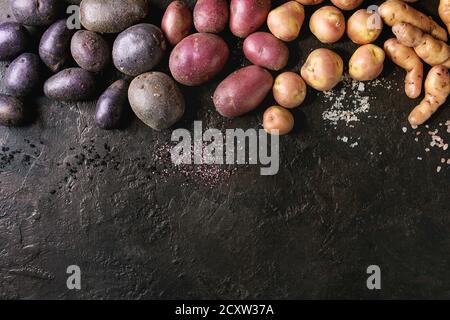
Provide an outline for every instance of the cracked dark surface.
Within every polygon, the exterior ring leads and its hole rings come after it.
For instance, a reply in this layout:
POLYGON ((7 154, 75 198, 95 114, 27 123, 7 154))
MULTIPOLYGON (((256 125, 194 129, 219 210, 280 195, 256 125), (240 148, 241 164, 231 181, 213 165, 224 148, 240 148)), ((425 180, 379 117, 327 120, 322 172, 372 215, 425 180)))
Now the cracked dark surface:
MULTIPOLYGON (((302 129, 281 139, 281 167, 278 176, 261 177, 258 166, 223 168, 214 173, 214 184, 207 183, 211 176, 174 169, 166 157, 171 131, 159 133, 148 128, 136 119, 131 119, 125 129, 112 132, 101 131, 94 126, 94 103, 65 104, 50 101, 37 92, 27 103, 27 107, 35 111, 36 119, 28 126, 21 128, 0 128, 0 298, 36 299, 41 298, 108 299, 231 298, 450 298, 450 235, 449 171, 447 166, 437 175, 433 159, 415 160, 425 145, 414 141, 413 133, 404 134, 401 130, 414 103, 402 94, 404 75, 389 63, 383 77, 394 81, 402 90, 389 93, 380 87, 373 93, 378 96, 370 111, 372 115, 385 115, 383 121, 365 116, 355 128, 340 128, 340 133, 361 137, 360 147, 353 149, 336 140, 338 133, 321 118, 327 106, 311 89, 306 104, 294 113, 302 129), (374 292, 366 289, 366 268, 372 264, 380 265, 382 272, 382 290, 374 292), (66 287, 66 268, 74 263, 82 269, 82 291, 69 291, 66 287)), ((253 128, 260 124, 264 107, 240 119, 225 120, 215 112, 210 98, 215 87, 226 74, 245 62, 240 52, 242 43, 225 34, 233 53, 227 69, 219 78, 199 88, 183 88, 188 110, 179 126, 192 129, 193 120, 203 119, 204 126, 215 128, 253 128)), ((291 70, 302 63, 310 51, 319 46, 305 24, 301 39, 291 44, 291 70)), ((334 46, 347 61, 355 46, 347 40, 334 46)), ((170 1, 152 1, 154 10, 153 21, 159 24, 162 9, 170 1)), ((430 126, 446 121, 450 111, 447 104, 431 121, 430 126)), ((436 14, 436 0, 417 5, 430 14, 436 14)), ((6 0, 0 0, 1 20, 6 20, 9 13, 6 0)), ((2 76, 7 63, 1 63, 2 76)), ((164 62, 161 70, 168 70, 164 62)), ((274 102, 267 100, 264 106, 274 102)))

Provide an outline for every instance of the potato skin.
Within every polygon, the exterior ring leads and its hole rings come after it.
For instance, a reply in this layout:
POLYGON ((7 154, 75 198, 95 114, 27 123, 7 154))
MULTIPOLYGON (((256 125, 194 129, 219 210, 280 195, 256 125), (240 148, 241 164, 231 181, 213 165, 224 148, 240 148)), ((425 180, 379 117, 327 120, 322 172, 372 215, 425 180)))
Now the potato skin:
POLYGON ((26 50, 29 40, 29 35, 27 29, 18 23, 14 22, 6 22, 1 24, 0 25, 0 60, 6 60, 15 59, 18 55, 22 53, 26 50))
POLYGON ((124 80, 118 80, 107 88, 103 94, 98 99, 96 107, 96 115, 95 119, 98 127, 105 130, 111 130, 119 128, 123 119, 125 111, 128 107, 128 90, 129 84, 124 80))
POLYGON ((273 84, 273 79, 271 74, 264 69, 258 66, 253 65, 241 69, 234 72, 221 82, 215 91, 213 99, 216 109, 223 117, 233 118, 243 115, 257 108, 263 101, 271 89, 273 84))
POLYGON ((331 6, 324 6, 313 13, 310 20, 310 29, 313 34, 323 43, 329 44, 334 43, 341 39, 345 32, 346 26, 345 18, 341 11, 335 7, 331 6))
POLYGON ((127 29, 118 35, 114 43, 112 55, 114 64, 118 70, 125 74, 132 76, 136 76, 145 72, 152 70, 163 58, 167 48, 167 45, 162 31, 154 25, 150 24, 138 24, 127 29))
POLYGON ((285 44, 270 33, 262 32, 256 32, 246 38, 243 45, 243 51, 248 60, 252 62, 253 64, 261 66, 274 71, 277 71, 283 68, 287 65, 289 57, 289 49, 285 44))
POLYGON ((59 0, 10 0, 11 8, 13 14, 17 22, 25 25, 34 26, 47 26, 54 22, 57 18, 61 10, 61 1, 59 0))
POLYGON ((74 32, 74 31, 68 29, 66 23, 66 19, 61 19, 56 22, 49 27, 45 32, 42 37, 39 46, 39 55, 42 61, 54 72, 60 71, 65 63, 69 56, 71 38, 74 32))
POLYGON ((16 97, 20 97, 24 96, 28 94, 36 87, 39 82, 40 76, 40 66, 41 62, 39 58, 36 54, 30 53, 24 53, 14 60, 7 69, 5 73, 4 79, 4 83, 6 91, 10 94, 16 97))
POLYGON ((295 40, 298 37, 305 18, 304 6, 295 1, 289 1, 271 11, 268 16, 267 21, 268 26, 271 33, 279 39, 288 42, 295 40))
POLYGON ((24 123, 25 116, 24 107, 22 102, 16 98, 6 95, 0 94, 0 126, 19 126, 24 123))
POLYGON ((343 70, 343 59, 337 54, 329 49, 321 48, 315 50, 308 56, 307 60, 301 69, 301 75, 302 77, 308 85, 319 91, 327 91, 333 88, 342 80, 343 70))
POLYGON ((331 0, 332 3, 337 7, 343 10, 353 10, 362 4, 363 0, 331 0))
POLYGON ((263 126, 265 130, 268 134, 275 135, 285 135, 289 133, 293 130, 295 122, 292 114, 287 110, 279 106, 273 106, 268 108, 265 112, 263 116, 263 126))
POLYGON ((271 0, 231 0, 230 7, 230 30, 236 37, 245 38, 252 33, 259 29, 265 22, 271 8, 271 0))
POLYGON ((383 24, 380 17, 380 21, 379 25, 375 25, 375 23, 370 21, 371 17, 373 17, 374 13, 369 12, 365 9, 360 9, 353 14, 349 19, 347 23, 347 35, 354 43, 362 45, 372 43, 378 38, 381 33, 383 28, 383 24))
POLYGON ((384 50, 375 45, 371 44, 367 44, 358 48, 355 52, 351 58, 349 62, 349 73, 351 77, 355 80, 362 81, 368 81, 373 80, 379 76, 383 70, 385 57, 385 53, 384 50))
POLYGON ((229 20, 229 9, 227 0, 198 0, 194 8, 193 17, 195 27, 198 32, 213 33, 219 33, 223 31, 227 25, 229 20))
POLYGON ((274 84, 273 89, 273 95, 278 104, 286 108, 290 109, 295 108, 301 105, 304 101, 306 97, 307 92, 307 88, 304 80, 297 73, 291 72, 284 72, 277 77, 274 84))
POLYGON ((217 35, 206 33, 196 33, 185 38, 173 49, 169 61, 169 65, 172 75, 176 81, 184 85, 191 86, 197 86, 207 82, 218 74, 224 68, 229 56, 229 50, 227 45, 223 39, 217 35))
POLYGON ((132 26, 144 20, 147 16, 149 12, 148 0, 121 0, 117 1, 105 0, 82 0, 80 6, 80 17, 81 23, 87 30, 102 33, 119 33, 132 26))
POLYGON ((91 98, 95 90, 95 80, 92 73, 81 68, 70 68, 59 72, 47 80, 44 85, 44 92, 47 97, 59 101, 83 101, 91 98))
POLYGON ((91 31, 81 30, 73 35, 71 42, 71 50, 72 56, 79 66, 84 69, 93 72, 98 72, 104 69, 111 61, 111 51, 107 42, 99 35, 91 31))
POLYGON ((136 77, 131 83, 128 92, 128 96, 130 104, 136 116, 148 126, 158 131, 168 129, 181 119, 185 110, 185 104, 183 96, 181 92, 173 80, 166 74, 159 72, 149 72, 136 77))
POLYGON ((184 1, 177 1, 172 2, 167 8, 163 17, 161 25, 161 28, 166 38, 173 47, 190 34, 193 27, 193 18, 190 9, 184 1))

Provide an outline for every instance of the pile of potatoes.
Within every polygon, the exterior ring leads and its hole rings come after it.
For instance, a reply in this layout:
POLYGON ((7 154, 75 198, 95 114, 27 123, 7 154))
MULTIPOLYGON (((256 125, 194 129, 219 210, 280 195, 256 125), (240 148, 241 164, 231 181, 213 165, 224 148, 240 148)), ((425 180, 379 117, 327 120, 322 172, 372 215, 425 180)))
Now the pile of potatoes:
MULTIPOLYGON (((315 48, 310 54, 298 72, 284 71, 289 61, 289 50, 286 43, 296 40, 301 35, 305 22, 305 5, 321 5, 309 18, 309 30, 324 46, 340 41, 345 35, 359 47, 348 62, 348 74, 357 81, 371 81, 382 73, 386 56, 406 70, 405 91, 410 98, 418 98, 422 93, 424 62, 433 66, 425 81, 425 98, 411 113, 409 120, 412 125, 421 125, 444 103, 450 92, 450 48, 447 43, 447 31, 432 19, 405 3, 417 0, 386 0, 378 10, 358 9, 363 0, 331 0, 330 4, 322 0, 303 0, 287 1, 273 8, 271 0, 198 0, 192 10, 184 1, 174 0, 167 8, 159 26, 147 22, 151 9, 147 0, 82 0, 80 4, 80 20, 84 30, 69 29, 61 0, 10 0, 13 14, 17 22, 8 22, 0 25, 0 60, 12 61, 5 74, 4 85, 8 95, 0 95, 0 125, 20 125, 25 118, 26 110, 21 100, 39 86, 43 66, 54 74, 43 85, 45 96, 58 101, 81 101, 91 99, 96 95, 98 75, 112 65, 124 75, 108 87, 98 98, 95 118, 97 125, 104 129, 114 129, 119 127, 126 111, 130 107, 139 119, 155 130, 165 130, 181 119, 185 110, 185 103, 177 83, 186 86, 199 86, 218 76, 224 68, 230 56, 230 48, 220 35, 227 27, 235 37, 243 39, 243 54, 252 65, 237 70, 224 79, 215 90, 212 99, 218 113, 229 118, 238 117, 254 110, 272 93, 277 105, 268 108, 263 117, 263 126, 268 133, 282 135, 290 133, 294 126, 294 118, 289 109, 298 108, 304 101, 309 87, 319 91, 331 90, 343 79, 344 61, 336 52, 326 48, 315 48), (29 50, 30 34, 24 25, 44 29, 36 54, 29 50), (382 32, 384 23, 392 28, 395 38, 389 39, 382 48, 374 44, 382 32), (153 71, 164 59, 168 55, 170 75, 153 71), (342 11, 355 10, 347 21, 342 11), (110 45, 111 34, 115 40, 110 45)), ((439 10, 443 22, 450 28, 450 0, 441 0, 439 10)))

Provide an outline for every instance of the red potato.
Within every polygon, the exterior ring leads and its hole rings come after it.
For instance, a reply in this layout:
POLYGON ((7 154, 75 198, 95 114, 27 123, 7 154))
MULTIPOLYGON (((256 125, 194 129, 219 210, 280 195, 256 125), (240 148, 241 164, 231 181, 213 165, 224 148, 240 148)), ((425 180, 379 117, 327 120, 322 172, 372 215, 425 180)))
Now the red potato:
POLYGON ((332 3, 337 7, 343 10, 353 10, 362 4, 363 0, 331 0, 332 3))
POLYGON ((298 2, 303 5, 316 5, 321 3, 325 0, 295 0, 298 2))
POLYGON ((360 45, 372 43, 378 38, 381 33, 383 28, 383 24, 380 16, 375 13, 369 12, 365 9, 360 9, 353 14, 349 19, 347 23, 347 36, 355 43, 360 45))
POLYGON ((304 101, 306 97, 307 92, 307 88, 305 82, 301 77, 301 76, 293 72, 284 72, 277 77, 274 84, 273 89, 273 95, 278 104, 286 108, 290 109, 295 108, 301 105, 304 101))
POLYGON ((327 91, 333 88, 342 80, 343 70, 343 59, 337 54, 329 49, 321 48, 313 51, 308 57, 306 62, 301 69, 301 75, 307 84, 319 91, 327 91))
POLYGON ((263 32, 252 33, 244 42, 243 47, 244 53, 248 60, 255 64, 271 70, 277 71, 283 68, 287 65, 289 57, 289 49, 284 43, 269 33, 263 32))
POLYGON ((230 30, 236 37, 245 38, 252 33, 258 30, 265 22, 271 7, 271 0, 231 0, 230 7, 230 30))
POLYGON ((358 48, 353 55, 350 60, 349 65, 349 73, 352 79, 360 81, 368 81, 376 79, 380 75, 383 70, 385 58, 385 54, 384 50, 375 45, 371 44, 367 44, 358 48))
POLYGON ((345 32, 346 26, 345 18, 341 11, 335 7, 331 6, 324 6, 313 13, 310 20, 310 29, 313 34, 323 43, 334 43, 341 39, 345 32))
POLYGON ((173 1, 167 8, 163 17, 161 25, 161 28, 166 38, 173 47, 190 34, 193 26, 193 21, 192 14, 187 4, 183 1, 173 1))
POLYGON ((197 86, 207 82, 218 74, 224 68, 229 56, 229 50, 227 45, 223 39, 217 35, 206 33, 196 33, 185 38, 174 48, 170 56, 169 63, 169 67, 173 77, 179 83, 189 86, 197 86))
POLYGON ((288 42, 295 40, 298 37, 305 18, 304 6, 295 1, 289 1, 278 7, 272 10, 268 15, 267 22, 269 29, 274 36, 281 40, 288 42))
POLYGON ((265 112, 263 116, 263 126, 265 130, 268 134, 275 135, 285 135, 289 133, 293 130, 295 122, 293 115, 287 110, 279 106, 273 106, 268 108, 265 112))
POLYGON ((243 115, 257 108, 263 101, 272 88, 273 82, 272 75, 266 70, 258 66, 252 65, 236 71, 230 75, 223 81, 219 85, 214 93, 213 100, 217 111, 224 117, 233 118, 243 115))
POLYGON ((225 0, 198 0, 194 8, 193 14, 195 27, 198 32, 219 33, 224 30, 228 23, 229 17, 229 11, 228 2, 225 0))

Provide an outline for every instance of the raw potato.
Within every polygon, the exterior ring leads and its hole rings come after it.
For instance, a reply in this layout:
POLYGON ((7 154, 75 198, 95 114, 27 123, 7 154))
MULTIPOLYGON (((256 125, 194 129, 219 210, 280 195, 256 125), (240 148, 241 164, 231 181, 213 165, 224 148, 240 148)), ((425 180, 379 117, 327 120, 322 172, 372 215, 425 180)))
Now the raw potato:
POLYGON ((278 7, 272 10, 268 15, 267 22, 269 29, 274 36, 281 40, 288 42, 295 40, 298 37, 305 18, 304 6, 295 1, 289 1, 278 7))
POLYGON ((333 88, 342 80, 343 70, 343 59, 337 54, 329 49, 321 48, 313 51, 308 57, 306 62, 301 69, 301 75, 307 84, 319 91, 327 91, 333 88))
POLYGON ((190 9, 187 4, 183 1, 177 1, 172 2, 167 8, 163 17, 161 25, 161 28, 166 38, 173 47, 190 34, 193 26, 193 18, 190 9))
POLYGON ((450 77, 448 69, 443 66, 435 66, 430 71, 425 82, 425 91, 426 95, 422 102, 410 113, 408 120, 412 126, 417 126, 426 122, 438 109, 441 106, 445 103, 447 98, 450 93, 450 77))
POLYGON ((365 9, 360 9, 353 14, 349 19, 347 23, 347 35, 354 43, 362 45, 372 43, 378 38, 381 33, 383 28, 383 24, 381 19, 377 13, 373 13, 369 12, 365 9))
POLYGON ((363 0, 331 0, 332 3, 337 7, 343 10, 352 10, 356 8, 362 4, 363 0))
POLYGON ((195 5, 193 14, 195 27, 198 32, 220 33, 224 30, 228 23, 229 19, 229 9, 227 0, 198 0, 195 5))
POLYGON ((6 95, 0 94, 0 126, 19 126, 24 123, 25 115, 24 107, 22 102, 16 98, 6 95))
POLYGON ((255 64, 266 68, 270 70, 277 71, 283 68, 287 65, 289 57, 289 49, 284 43, 271 34, 266 32, 256 32, 247 37, 243 45, 243 51, 248 60, 255 64))
POLYGON ((71 42, 71 52, 72 56, 79 66, 84 69, 93 72, 98 72, 104 69, 111 62, 111 50, 107 42, 99 35, 91 31, 79 30, 73 36, 71 42))
POLYGON ((303 5, 316 5, 321 3, 325 0, 295 0, 298 2, 303 5))
POLYGON ((450 32, 450 0, 440 0, 439 9, 439 14, 442 20, 446 25, 448 29, 449 34, 450 32))
POLYGON ((379 12, 385 23, 392 27, 396 24, 401 23, 408 23, 433 36, 438 39, 446 42, 448 40, 448 36, 446 30, 438 25, 432 18, 420 12, 401 1, 395 0, 388 0, 379 7, 379 12))
POLYGON ((27 29, 21 25, 15 22, 5 22, 0 25, 0 60, 6 60, 15 59, 17 56, 25 51, 27 47, 29 39, 29 35, 27 29))
POLYGON ((435 38, 410 24, 405 23, 395 24, 392 30, 397 38, 403 45, 414 48, 414 49, 418 56, 428 64, 434 66, 443 64, 447 67, 450 67, 450 46, 446 43, 435 38))
POLYGON ((271 8, 271 0, 231 0, 230 5, 230 19, 229 26, 232 33, 236 36, 241 38, 245 38, 252 33, 258 30, 264 23, 271 8))
POLYGON ((406 95, 410 98, 414 99, 419 97, 422 91, 423 75, 424 75, 423 64, 421 60, 412 48, 402 45, 396 38, 391 38, 385 42, 384 49, 386 54, 393 62, 407 71, 407 74, 405 80, 405 89, 406 95))
POLYGON ((11 9, 16 21, 22 24, 32 26, 45 26, 49 25, 54 22, 57 18, 61 8, 61 0, 11 0, 11 9))
POLYGON ((265 112, 263 116, 263 126, 265 130, 268 134, 275 135, 285 135, 289 133, 293 130, 295 121, 293 115, 287 110, 279 106, 273 106, 268 108, 265 112))
POLYGON ((215 91, 213 99, 216 109, 222 116, 230 118, 241 116, 257 108, 263 101, 273 86, 273 79, 271 74, 263 68, 253 65, 241 69, 234 72, 221 82, 215 91))
POLYGON ((312 33, 323 43, 334 43, 341 39, 345 32, 346 27, 345 18, 341 11, 335 7, 331 6, 325 6, 315 11, 311 17, 309 26, 312 33))
POLYGON ((105 130, 110 130, 119 128, 123 119, 125 113, 128 107, 128 83, 124 80, 118 80, 105 90, 105 91, 98 99, 96 107, 96 115, 95 119, 98 127, 105 130))
POLYGON ((178 82, 188 86, 197 86, 207 82, 218 74, 224 68, 229 56, 229 50, 227 45, 223 39, 217 35, 205 33, 196 33, 182 40, 173 50, 170 56, 169 63, 170 70, 174 79, 178 82))
POLYGON ((128 28, 144 20, 147 16, 149 12, 148 0, 82 0, 80 6, 80 20, 82 25, 88 30, 100 33, 119 33, 128 28))
POLYGON ((126 75, 135 76, 151 70, 160 63, 164 56, 167 46, 163 33, 157 26, 151 24, 143 23, 131 27, 119 34, 114 43, 112 54, 113 62, 117 69, 126 75))
POLYGON ((90 72, 80 68, 69 68, 58 73, 47 80, 44 85, 44 93, 48 98, 59 101, 82 101, 90 99, 92 97, 95 90, 95 80, 93 76, 90 72))
POLYGON ((349 65, 349 73, 351 77, 355 80, 362 81, 368 81, 376 79, 380 75, 383 70, 385 58, 385 54, 384 50, 375 45, 371 44, 367 44, 358 48, 353 55, 350 60, 349 65))
POLYGON ((4 83, 7 93, 16 97, 22 97, 28 94, 38 85, 40 78, 40 66, 41 62, 38 56, 32 53, 24 53, 14 60, 7 69, 4 76, 4 83))
POLYGON ((75 31, 68 29, 66 23, 66 19, 61 19, 56 22, 49 27, 42 37, 39 46, 39 55, 42 61, 54 72, 60 71, 69 57, 71 37, 75 31))
POLYGON ((277 103, 286 108, 292 109, 297 107, 301 105, 304 101, 306 97, 307 92, 307 88, 305 82, 301 77, 301 76, 293 72, 284 72, 277 77, 274 84, 273 91, 273 95, 277 103))
POLYGON ((149 72, 136 77, 131 83, 128 92, 128 96, 130 104, 136 116, 148 126, 158 131, 168 129, 181 119, 185 111, 185 102, 181 92, 173 80, 166 74, 159 72, 149 72))

